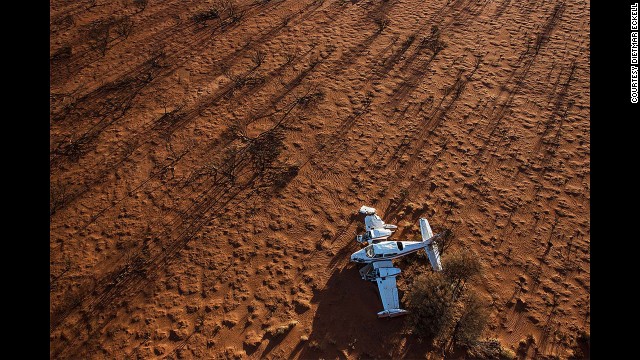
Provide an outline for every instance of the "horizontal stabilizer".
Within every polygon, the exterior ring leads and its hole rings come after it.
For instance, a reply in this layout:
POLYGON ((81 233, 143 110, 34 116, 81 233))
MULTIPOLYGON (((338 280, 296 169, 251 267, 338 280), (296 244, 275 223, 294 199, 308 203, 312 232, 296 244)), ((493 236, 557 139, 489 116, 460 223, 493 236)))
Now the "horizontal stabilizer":
POLYGON ((422 241, 426 241, 433 237, 433 233, 429 223, 426 218, 420 218, 419 221, 421 232, 422 237, 422 241))
POLYGON ((442 267, 440 259, 440 257, 437 245, 434 241, 433 243, 427 245, 425 248, 428 258, 432 267, 435 271, 442 271, 442 267))
POLYGON ((440 259, 440 256, 437 244, 434 240, 434 236, 431 228, 426 218, 420 218, 419 220, 422 237, 423 242, 427 243, 425 250, 429 260, 432 267, 435 271, 441 271, 442 267, 440 259))

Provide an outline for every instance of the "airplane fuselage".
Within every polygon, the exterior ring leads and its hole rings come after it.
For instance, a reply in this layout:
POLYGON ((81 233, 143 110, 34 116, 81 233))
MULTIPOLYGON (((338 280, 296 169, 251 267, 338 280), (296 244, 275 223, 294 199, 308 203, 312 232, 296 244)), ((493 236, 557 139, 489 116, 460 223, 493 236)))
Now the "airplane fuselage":
POLYGON ((354 262, 365 264, 380 261, 387 261, 413 253, 431 244, 423 241, 381 241, 367 246, 364 248, 352 254, 350 260, 354 262))

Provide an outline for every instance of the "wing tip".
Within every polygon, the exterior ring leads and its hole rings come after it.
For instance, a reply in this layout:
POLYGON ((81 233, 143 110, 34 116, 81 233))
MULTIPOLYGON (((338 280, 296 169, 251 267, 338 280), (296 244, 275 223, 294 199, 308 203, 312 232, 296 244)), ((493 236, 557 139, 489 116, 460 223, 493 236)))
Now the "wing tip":
POLYGON ((379 319, 380 318, 389 318, 396 317, 408 314, 410 312, 409 311, 402 309, 397 308, 399 309, 395 309, 385 310, 377 313, 379 319))
POLYGON ((363 205, 360 209, 359 212, 360 214, 371 215, 375 214, 377 209, 363 205))

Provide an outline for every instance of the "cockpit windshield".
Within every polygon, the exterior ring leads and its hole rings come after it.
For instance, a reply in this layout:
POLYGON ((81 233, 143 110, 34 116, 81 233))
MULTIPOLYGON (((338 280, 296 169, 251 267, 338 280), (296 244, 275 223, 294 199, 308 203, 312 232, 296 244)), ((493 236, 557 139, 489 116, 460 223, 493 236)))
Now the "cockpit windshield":
POLYGON ((368 257, 371 258, 374 256, 374 250, 372 245, 368 245, 370 246, 365 247, 365 252, 368 257))

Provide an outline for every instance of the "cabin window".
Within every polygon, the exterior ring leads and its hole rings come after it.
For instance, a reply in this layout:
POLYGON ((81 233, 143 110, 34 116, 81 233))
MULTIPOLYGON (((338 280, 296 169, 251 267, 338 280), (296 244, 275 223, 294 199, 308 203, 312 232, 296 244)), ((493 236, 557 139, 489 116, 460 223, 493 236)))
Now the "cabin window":
POLYGON ((397 246, 400 251, 402 251, 404 247, 403 243, 399 241, 397 241, 397 246))

